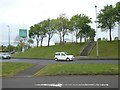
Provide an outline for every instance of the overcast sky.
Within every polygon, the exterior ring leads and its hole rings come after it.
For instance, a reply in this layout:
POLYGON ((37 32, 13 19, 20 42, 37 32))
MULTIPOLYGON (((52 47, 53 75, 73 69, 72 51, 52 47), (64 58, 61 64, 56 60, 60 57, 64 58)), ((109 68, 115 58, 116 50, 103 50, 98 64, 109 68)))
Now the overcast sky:
MULTIPOLYGON (((1 36, 0 38, 0 42, 8 42, 8 29, 7 25, 11 26, 10 27, 10 31, 11 31, 10 35, 11 37, 11 41, 14 41, 14 38, 19 34, 19 30, 20 28, 24 28, 29 29, 30 26, 35 24, 43 20, 50 18, 50 19, 59 17, 59 14, 62 13, 66 13, 66 16, 69 18, 76 14, 85 14, 91 18, 92 18, 93 23, 95 20, 95 7, 93 6, 97 5, 97 9, 98 13, 106 4, 110 5, 110 4, 114 5, 120 0, 0 0, 0 32, 1 36)), ((114 36, 116 36, 117 33, 116 32, 111 34, 114 36)), ((105 37, 107 35, 108 37, 108 33, 104 33, 105 37)), ((92 24, 92 27, 95 28, 95 26, 96 25, 92 24)), ((104 34, 102 33, 100 33, 100 36, 104 34)))

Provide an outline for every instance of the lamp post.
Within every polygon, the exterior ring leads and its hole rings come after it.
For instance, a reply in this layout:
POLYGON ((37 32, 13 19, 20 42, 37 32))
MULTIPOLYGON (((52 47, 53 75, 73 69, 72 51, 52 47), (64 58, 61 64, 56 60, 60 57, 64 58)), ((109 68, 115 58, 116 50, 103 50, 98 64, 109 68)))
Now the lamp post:
MULTIPOLYGON (((118 40, 120 40, 120 20, 118 20, 118 40)), ((118 12, 118 15, 120 15, 120 12, 118 12)))
POLYGON ((97 6, 95 5, 96 18, 96 22, 95 20, 96 24, 96 35, 97 47, 96 45, 97 48, 96 50, 97 54, 97 58, 98 56, 98 35, 97 22, 97 6))
POLYGON ((10 53, 10 27, 11 26, 7 25, 8 29, 8 41, 9 51, 10 53))

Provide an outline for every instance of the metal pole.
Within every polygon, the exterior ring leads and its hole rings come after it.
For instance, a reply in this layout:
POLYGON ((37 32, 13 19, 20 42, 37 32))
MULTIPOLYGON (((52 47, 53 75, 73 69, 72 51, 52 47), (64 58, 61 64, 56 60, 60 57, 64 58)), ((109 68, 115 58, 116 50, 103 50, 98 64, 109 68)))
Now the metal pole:
POLYGON ((98 35, 97 22, 97 6, 95 5, 96 17, 96 35, 97 47, 96 52, 97 50, 97 58, 98 56, 98 35))
POLYGON ((7 25, 8 29, 8 44, 10 47, 10 27, 11 26, 7 25))
POLYGON ((8 44, 9 54, 10 52, 10 27, 11 26, 7 25, 8 29, 8 44))

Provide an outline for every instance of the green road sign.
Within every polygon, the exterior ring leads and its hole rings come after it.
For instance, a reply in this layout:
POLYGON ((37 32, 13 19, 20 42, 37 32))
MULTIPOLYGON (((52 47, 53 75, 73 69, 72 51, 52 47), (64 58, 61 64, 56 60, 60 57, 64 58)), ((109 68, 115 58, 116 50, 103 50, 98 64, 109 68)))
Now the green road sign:
POLYGON ((19 36, 23 38, 26 38, 27 36, 27 29, 19 29, 19 36))

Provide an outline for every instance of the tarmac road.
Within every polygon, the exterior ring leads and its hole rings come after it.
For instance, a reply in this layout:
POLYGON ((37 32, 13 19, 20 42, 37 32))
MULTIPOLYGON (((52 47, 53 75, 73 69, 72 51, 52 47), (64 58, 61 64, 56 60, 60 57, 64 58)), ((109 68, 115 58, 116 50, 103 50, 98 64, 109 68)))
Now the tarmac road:
POLYGON ((118 76, 116 75, 80 75, 78 76, 52 76, 36 77, 19 77, 7 78, 3 78, 2 85, 3 88, 118 88, 118 76))
POLYGON ((75 63, 88 64, 100 63, 109 64, 118 64, 118 60, 81 60, 67 61, 60 61, 50 60, 46 60, 32 59, 9 59, 11 60, 7 59, 2 59, 4 60, 0 60, 0 62, 26 62, 33 63, 41 65, 54 64, 61 63, 65 63, 63 64, 68 63, 75 63))
POLYGON ((9 78, 6 77, 2 78, 2 87, 5 88, 118 88, 118 75, 86 75, 70 76, 50 76, 36 77, 31 76, 38 70, 42 68, 46 65, 51 64, 62 63, 66 64, 69 63, 73 63, 90 64, 98 63, 113 64, 118 64, 118 60, 77 60, 68 62, 66 61, 62 61, 46 60, 41 60, 29 59, 31 60, 25 59, 13 59, 9 60, 4 60, 1 62, 26 62, 38 64, 36 66, 32 68, 25 71, 19 73, 13 77, 9 78))

